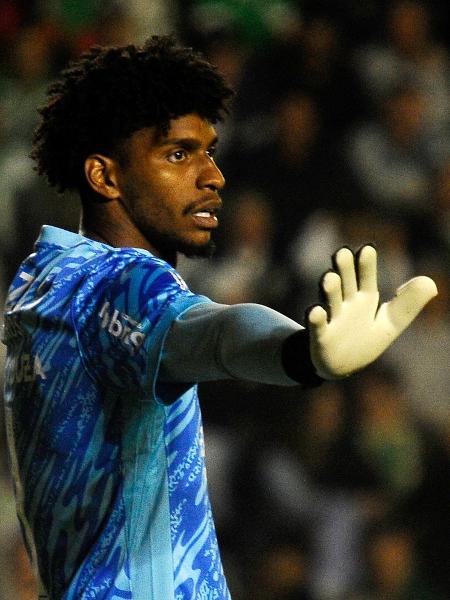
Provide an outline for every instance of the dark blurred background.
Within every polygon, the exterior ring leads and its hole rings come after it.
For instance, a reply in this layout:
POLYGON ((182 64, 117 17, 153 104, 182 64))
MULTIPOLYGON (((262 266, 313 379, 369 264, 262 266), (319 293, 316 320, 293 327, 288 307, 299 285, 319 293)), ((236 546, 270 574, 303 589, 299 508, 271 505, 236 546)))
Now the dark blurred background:
MULTIPOLYGON (((0 293, 3 300, 11 276, 32 247, 42 222, 78 230, 78 200, 54 194, 35 174, 29 157, 30 141, 47 85, 65 64, 93 44, 140 43, 153 33, 174 33, 180 41, 204 51, 238 92, 230 119, 219 127, 221 143, 218 161, 228 180, 217 255, 212 261, 182 259, 179 268, 193 290, 225 303, 262 302, 302 322, 305 307, 318 300, 317 281, 330 264, 330 255, 343 243, 356 250, 364 242, 375 242, 379 251, 380 286, 386 300, 403 281, 416 274, 433 275, 441 293, 377 364, 344 382, 326 384, 311 391, 228 381, 201 386, 210 487, 223 556, 233 600, 443 600, 450 597, 450 485, 450 372, 448 354, 450 343, 449 292, 450 222, 450 15, 447 1, 414 1, 177 0, 0 0, 0 293)), ((0 446, 0 600, 35 600, 34 580, 17 526, 1 423, 0 446)))

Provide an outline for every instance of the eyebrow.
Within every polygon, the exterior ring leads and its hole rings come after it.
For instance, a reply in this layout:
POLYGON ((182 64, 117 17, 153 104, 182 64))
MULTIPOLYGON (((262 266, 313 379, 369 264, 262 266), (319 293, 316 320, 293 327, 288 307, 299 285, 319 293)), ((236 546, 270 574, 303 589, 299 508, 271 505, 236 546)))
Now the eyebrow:
MULTIPOLYGON (((169 138, 161 140, 160 145, 161 147, 168 146, 179 146, 187 149, 194 150, 201 148, 202 144, 198 139, 189 137, 187 138, 169 138)), ((218 142, 218 136, 214 136, 211 141, 208 145, 208 147, 215 146, 218 142)))

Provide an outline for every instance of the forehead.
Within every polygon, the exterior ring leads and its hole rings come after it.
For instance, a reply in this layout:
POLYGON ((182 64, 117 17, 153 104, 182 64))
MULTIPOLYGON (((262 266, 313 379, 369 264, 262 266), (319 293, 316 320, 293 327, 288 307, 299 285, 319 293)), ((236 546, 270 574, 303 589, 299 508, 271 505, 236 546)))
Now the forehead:
POLYGON ((170 120, 168 132, 163 134, 155 127, 151 127, 143 128, 133 133, 130 137, 127 144, 129 150, 133 151, 157 149, 166 146, 175 145, 183 141, 191 141, 196 145, 209 147, 217 138, 217 134, 215 128, 210 122, 196 114, 189 114, 170 120))
POLYGON ((166 136, 161 136, 159 140, 163 143, 171 139, 194 137, 198 139, 203 139, 207 140, 216 137, 216 130, 210 122, 196 114, 189 114, 172 120, 171 119, 169 130, 166 136))

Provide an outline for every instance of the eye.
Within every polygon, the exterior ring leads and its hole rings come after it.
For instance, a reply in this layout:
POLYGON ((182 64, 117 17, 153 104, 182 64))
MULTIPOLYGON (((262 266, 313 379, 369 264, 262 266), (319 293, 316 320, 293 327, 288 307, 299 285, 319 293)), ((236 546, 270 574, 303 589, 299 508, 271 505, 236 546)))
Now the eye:
POLYGON ((208 157, 209 155, 213 160, 215 156, 217 151, 217 147, 215 146, 213 146, 209 148, 206 153, 207 153, 208 157))
POLYGON ((173 163, 174 163, 180 162, 187 158, 187 154, 186 150, 177 150, 173 152, 168 156, 168 160, 173 163))

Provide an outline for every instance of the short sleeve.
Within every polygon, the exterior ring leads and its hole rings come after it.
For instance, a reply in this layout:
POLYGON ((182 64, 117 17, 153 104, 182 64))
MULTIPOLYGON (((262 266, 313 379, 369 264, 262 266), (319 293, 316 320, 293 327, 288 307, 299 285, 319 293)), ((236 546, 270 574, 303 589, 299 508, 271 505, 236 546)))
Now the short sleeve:
POLYGON ((88 373, 100 385, 110 385, 127 390, 142 400, 153 399, 163 342, 173 320, 186 309, 201 302, 209 302, 206 297, 193 294, 176 270, 162 260, 145 256, 126 261, 122 255, 120 260, 108 260, 85 277, 72 302, 72 321, 81 358, 88 373))

